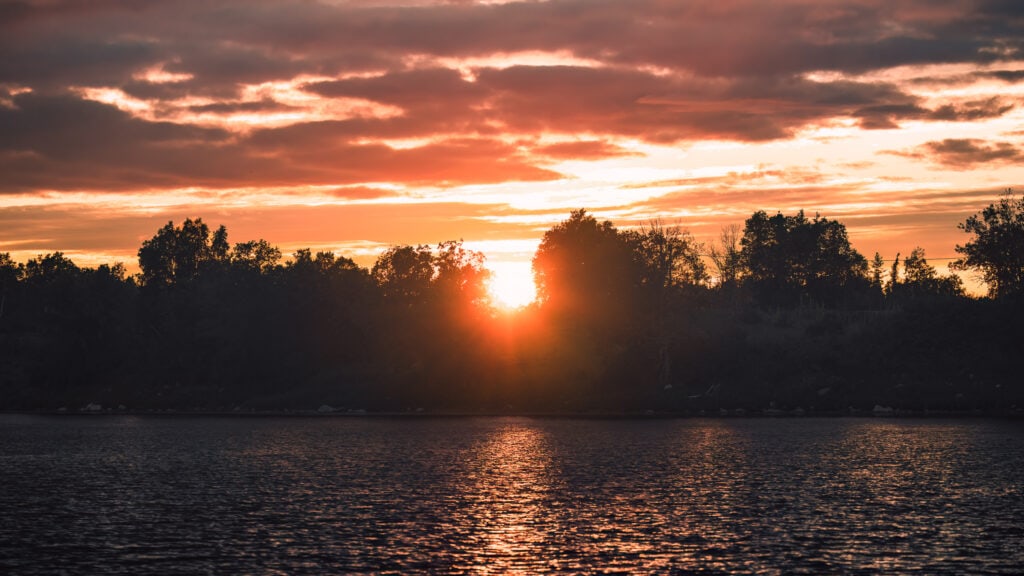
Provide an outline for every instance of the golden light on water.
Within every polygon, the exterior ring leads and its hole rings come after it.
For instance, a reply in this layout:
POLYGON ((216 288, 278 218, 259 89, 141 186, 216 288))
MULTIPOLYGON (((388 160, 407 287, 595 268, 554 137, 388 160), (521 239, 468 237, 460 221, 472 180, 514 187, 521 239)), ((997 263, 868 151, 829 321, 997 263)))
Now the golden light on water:
POLYGON ((468 504, 464 517, 472 527, 474 556, 466 568, 469 573, 481 574, 504 573, 527 573, 535 570, 538 553, 549 542, 551 525, 549 513, 551 453, 543 430, 527 422, 511 421, 493 434, 479 449, 469 466, 468 477, 475 481, 468 484, 464 496, 468 504))

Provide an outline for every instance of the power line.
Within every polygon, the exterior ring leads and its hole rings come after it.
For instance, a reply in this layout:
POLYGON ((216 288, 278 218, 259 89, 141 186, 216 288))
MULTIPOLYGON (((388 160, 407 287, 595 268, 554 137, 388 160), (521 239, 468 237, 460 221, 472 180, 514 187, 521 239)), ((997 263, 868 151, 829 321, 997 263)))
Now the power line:
MULTIPOLYGON (((937 257, 925 256, 923 260, 930 261, 949 261, 958 260, 962 257, 937 257)), ((713 257, 714 255, 709 252, 698 252, 697 255, 703 257, 713 257)), ((895 261, 895 258, 890 258, 886 259, 882 259, 882 262, 891 262, 895 261)), ((868 258, 869 262, 874 260, 872 258, 868 258)), ((902 261, 907 259, 904 256, 901 260, 902 261)))

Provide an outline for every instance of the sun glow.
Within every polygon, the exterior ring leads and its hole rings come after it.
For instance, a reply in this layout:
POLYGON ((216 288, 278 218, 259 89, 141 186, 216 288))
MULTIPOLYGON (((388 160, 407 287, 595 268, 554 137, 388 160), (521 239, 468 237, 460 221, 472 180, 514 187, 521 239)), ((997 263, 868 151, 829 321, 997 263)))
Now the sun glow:
POLYGON ((514 309, 526 306, 533 302, 536 298, 536 291, 530 262, 495 262, 490 264, 492 274, 489 284, 489 290, 493 301, 496 306, 507 309, 514 309))

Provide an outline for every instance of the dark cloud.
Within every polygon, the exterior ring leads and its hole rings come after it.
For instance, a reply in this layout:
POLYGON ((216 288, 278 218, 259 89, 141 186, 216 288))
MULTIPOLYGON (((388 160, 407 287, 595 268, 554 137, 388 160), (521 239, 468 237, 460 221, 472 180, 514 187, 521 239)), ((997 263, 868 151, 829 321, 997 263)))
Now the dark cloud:
POLYGON ((118 158, 129 163, 132 148, 159 147, 164 150, 197 143, 216 144, 226 140, 230 135, 222 130, 202 128, 165 122, 150 122, 135 118, 111 106, 68 95, 52 96, 23 93, 13 97, 12 107, 0 108, 0 150, 34 153, 57 161, 103 162, 118 158))
POLYGON ((865 103, 903 102, 911 98, 888 84, 873 85, 851 82, 815 82, 800 78, 682 79, 633 70, 568 66, 515 66, 510 68, 480 70, 476 82, 490 90, 487 113, 489 119, 512 131, 528 133, 543 131, 574 133, 620 134, 659 143, 708 138, 753 141, 768 140, 787 137, 809 124, 849 114, 865 103))
POLYGON ((1024 150, 1011 142, 990 142, 979 139, 945 139, 940 141, 931 141, 910 150, 898 151, 885 151, 884 153, 897 155, 921 160, 925 160, 951 168, 967 169, 982 165, 1013 163, 1021 161, 1024 157, 1024 150))
POLYGON ((561 142, 538 147, 532 151, 537 154, 558 160, 593 160, 616 157, 629 156, 640 156, 643 155, 604 141, 596 140, 581 140, 569 142, 561 142))
POLYGON ((960 104, 947 104, 933 109, 929 109, 913 103, 901 104, 887 104, 864 107, 855 112, 854 116, 860 119, 861 127, 867 129, 889 129, 898 128, 901 121, 914 120, 947 121, 968 121, 999 117, 1013 109, 1014 105, 996 97, 987 99, 971 101, 960 104))
POLYGON ((0 30, 4 61, 0 68, 0 82, 55 85, 118 78, 126 81, 140 65, 171 60, 173 70, 195 75, 203 86, 269 81, 302 73, 335 75, 343 72, 394 69, 408 56, 467 57, 526 51, 563 52, 621 66, 654 66, 707 77, 786 76, 817 70, 858 72, 895 66, 937 63, 986 63, 1000 60, 1021 44, 1021 24, 1012 7, 971 1, 883 3, 866 0, 847 4, 737 0, 709 3, 668 3, 655 0, 612 1, 562 0, 485 5, 447 3, 396 8, 343 3, 190 1, 167 3, 126 1, 21 3, 8 6, 0 30))
POLYGON ((513 146, 495 140, 451 139, 407 149, 394 149, 381 144, 357 144, 329 130, 315 131, 317 124, 286 128, 282 133, 302 132, 302 138, 279 141, 270 136, 275 130, 265 130, 253 137, 235 137, 222 130, 140 120, 114 107, 69 96, 52 97, 25 93, 13 98, 14 107, 0 107, 0 170, 5 176, 0 183, 0 191, 12 192, 42 189, 138 190, 152 187, 321 185, 387 181, 445 185, 558 179, 558 173, 534 166, 513 146))
MULTIPOLYGON (((190 95, 192 91, 190 82, 170 82, 156 83, 132 79, 119 85, 120 89, 127 95, 141 100, 164 101, 171 101, 181 99, 190 95)), ((232 100, 237 91, 233 89, 219 96, 232 100)))
POLYGON ((1014 108, 1014 104, 1008 103, 997 97, 982 100, 970 101, 958 106, 950 104, 941 106, 933 110, 927 115, 927 119, 941 121, 972 121, 998 117, 1002 116, 1014 108))
POLYGON ((685 78, 622 68, 594 68, 582 66, 516 66, 478 69, 473 80, 454 70, 437 68, 405 71, 344 80, 309 84, 304 89, 322 96, 364 98, 404 109, 403 117, 383 120, 358 120, 335 125, 333 129, 380 137, 407 137, 449 132, 492 133, 496 131, 531 134, 541 131, 575 134, 617 134, 659 143, 710 138, 757 141, 789 137, 798 129, 839 116, 861 116, 865 127, 892 126, 890 116, 909 117, 940 116, 965 118, 1003 113, 1011 107, 997 102, 973 103, 963 109, 926 110, 892 84, 845 81, 818 82, 799 77, 685 78))
POLYGON ((152 187, 185 186, 197 181, 217 181, 223 184, 235 178, 250 182, 254 175, 266 175, 271 163, 253 158, 247 162, 232 152, 231 135, 222 130, 137 119, 111 106, 69 96, 48 96, 25 93, 14 97, 14 108, 0 108, 0 165, 5 176, 0 185, 5 192, 35 189, 135 189, 152 187))
MULTIPOLYGON (((109 42, 101 38, 89 39, 78 39, 55 36, 47 43, 14 44, 9 41, 0 40, 0 51, 5 55, 0 60, 0 82, 30 86, 39 89, 60 89, 70 86, 116 86, 130 81, 134 72, 156 64, 169 55, 151 41, 128 39, 117 42, 109 42)), ((0 25, 0 35, 5 30, 0 25)))
POLYGON ((998 70, 994 71, 980 72, 975 75, 979 77, 992 78, 1002 80, 1008 83, 1016 83, 1024 80, 1024 70, 998 70))
MULTIPOLYGON (((789 138, 801 130, 844 118, 857 118, 863 128, 894 128, 904 121, 971 121, 1005 115, 1014 105, 1000 98, 933 105, 902 91, 894 83, 807 79, 807 71, 837 71, 839 77, 901 65, 999 62, 1012 59, 1024 36, 1014 3, 973 0, 887 2, 860 0, 838 3, 744 0, 675 3, 658 0, 559 0, 497 4, 419 2, 402 8, 371 2, 330 3, 216 0, 170 2, 45 0, 0 4, 0 88, 25 87, 34 92, 0 99, 0 165, 3 190, 58 189, 133 189, 181 186, 355 184, 385 180, 443 185, 557 178, 541 164, 553 158, 602 158, 623 152, 600 142, 607 137, 624 137, 665 144, 711 139, 753 142, 789 138), (293 103, 242 100, 244 86, 306 77, 337 79, 307 82, 306 93, 326 98, 358 98, 397 108, 401 114, 378 117, 367 114, 236 134, 220 129, 141 120, 114 108, 69 96, 73 87, 113 87, 150 104, 158 117, 180 118, 179 111, 212 114, 281 111, 293 103), (559 54, 596 61, 597 65, 499 65, 502 56, 521 52, 559 54), (581 143, 550 146, 532 158, 497 136, 529 139, 543 133, 579 138, 581 143), (381 139, 428 139, 431 144, 398 150, 380 143, 381 139), (448 58, 496 58, 471 69, 452 70, 448 58), (181 76, 168 82, 147 81, 141 72, 158 68, 181 76)), ((995 69, 992 76, 1012 83, 1020 73, 995 69)))
POLYGON ((238 102, 223 102, 208 104, 188 106, 188 110, 192 112, 202 113, 229 114, 243 112, 277 112, 295 110, 295 107, 283 104, 270 100, 262 100, 260 101, 238 102))
POLYGON ((361 98, 401 107, 411 111, 430 111, 439 109, 446 114, 450 114, 456 110, 480 105, 488 95, 488 90, 480 84, 466 80, 457 70, 435 67, 422 69, 406 70, 369 77, 360 77, 335 81, 312 83, 305 86, 306 90, 323 96, 361 98))

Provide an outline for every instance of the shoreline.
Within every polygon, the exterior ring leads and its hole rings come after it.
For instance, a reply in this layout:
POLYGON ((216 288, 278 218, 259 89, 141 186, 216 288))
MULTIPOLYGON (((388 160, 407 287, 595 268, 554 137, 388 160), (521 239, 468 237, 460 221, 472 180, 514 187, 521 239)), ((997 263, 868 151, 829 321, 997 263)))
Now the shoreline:
POLYGON ((97 410, 0 410, 0 415, 51 416, 64 417, 107 417, 112 416, 244 418, 325 418, 436 419, 503 418, 607 420, 702 419, 847 419, 1024 419, 1024 409, 998 411, 984 410, 901 410, 883 411, 861 410, 833 411, 731 410, 682 412, 666 411, 593 412, 551 411, 385 411, 350 410, 319 411, 315 410, 180 410, 176 409, 120 410, 115 409, 97 410))

